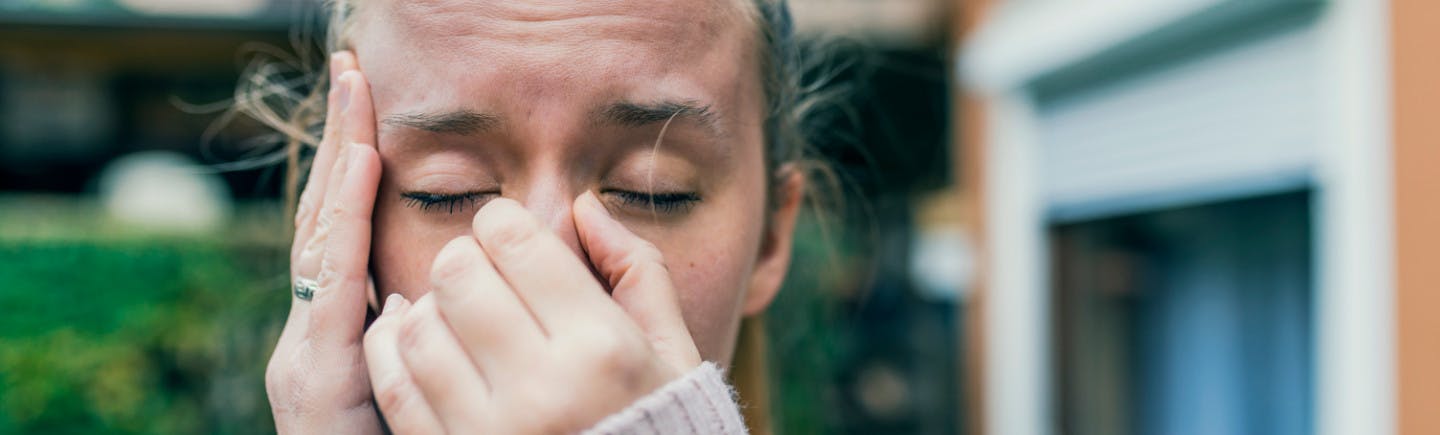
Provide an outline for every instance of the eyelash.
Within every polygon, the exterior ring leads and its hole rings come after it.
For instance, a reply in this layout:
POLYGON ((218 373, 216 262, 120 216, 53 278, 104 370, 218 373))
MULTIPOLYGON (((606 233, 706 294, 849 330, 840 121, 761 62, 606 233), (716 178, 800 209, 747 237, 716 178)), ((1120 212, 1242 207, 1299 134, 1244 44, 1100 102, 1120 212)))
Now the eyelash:
MULTIPOLYGON (((681 192, 650 193, 611 189, 600 192, 610 195, 619 200, 622 204, 660 213, 669 214, 687 211, 702 200, 696 193, 681 192)), ((498 196, 499 192, 471 192, 456 194, 442 194, 422 192, 405 192, 400 194, 407 206, 419 209, 423 212, 442 212, 452 214, 482 203, 486 200, 498 196)))
POLYGON ((680 192, 650 193, 620 190, 604 190, 601 194, 609 194, 620 200, 625 205, 640 208, 646 211, 652 211, 667 214, 677 213, 687 211, 702 200, 696 193, 680 192))
POLYGON ((497 196, 499 192, 471 192, 455 194, 441 194, 422 192, 407 192, 400 194, 407 206, 416 208, 424 212, 443 211, 447 214, 453 214, 458 211, 462 211, 471 206, 479 204, 484 200, 497 196))

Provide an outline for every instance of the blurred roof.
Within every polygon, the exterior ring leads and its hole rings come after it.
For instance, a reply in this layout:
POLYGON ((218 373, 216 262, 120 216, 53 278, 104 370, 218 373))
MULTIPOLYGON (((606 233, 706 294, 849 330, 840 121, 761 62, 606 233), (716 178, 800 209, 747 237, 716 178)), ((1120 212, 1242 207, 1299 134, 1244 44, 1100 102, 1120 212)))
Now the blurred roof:
MULTIPOLYGON (((306 9, 314 10, 318 0, 0 0, 0 29, 19 27, 52 27, 178 29, 195 28, 214 30, 284 30, 306 9)), ((891 45, 922 45, 943 39, 950 2, 943 0, 792 0, 790 4, 800 32, 854 36, 891 45)))
POLYGON ((293 18, 312 0, 0 0, 0 29, 33 28, 133 28, 157 30, 166 29, 254 30, 263 31, 284 30, 293 23, 293 18))
POLYGON ((255 46, 287 47, 286 38, 298 17, 314 16, 316 0, 0 0, 0 73, 17 68, 35 70, 77 69, 139 72, 163 75, 232 72, 240 68, 247 52, 240 48, 255 46))

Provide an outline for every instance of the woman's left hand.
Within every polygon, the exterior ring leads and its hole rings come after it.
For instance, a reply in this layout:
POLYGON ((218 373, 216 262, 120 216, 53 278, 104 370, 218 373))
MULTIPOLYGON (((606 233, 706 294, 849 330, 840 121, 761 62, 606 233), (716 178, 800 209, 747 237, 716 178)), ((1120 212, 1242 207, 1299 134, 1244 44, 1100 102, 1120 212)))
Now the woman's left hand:
POLYGON ((676 293, 659 250, 614 220, 591 192, 578 198, 572 210, 581 243, 604 285, 561 239, 517 203, 499 198, 485 205, 473 220, 473 235, 453 240, 438 254, 431 271, 433 291, 413 304, 393 295, 366 334, 364 348, 376 399, 392 430, 398 433, 572 433, 586 429, 700 365, 701 358, 683 320, 676 293))

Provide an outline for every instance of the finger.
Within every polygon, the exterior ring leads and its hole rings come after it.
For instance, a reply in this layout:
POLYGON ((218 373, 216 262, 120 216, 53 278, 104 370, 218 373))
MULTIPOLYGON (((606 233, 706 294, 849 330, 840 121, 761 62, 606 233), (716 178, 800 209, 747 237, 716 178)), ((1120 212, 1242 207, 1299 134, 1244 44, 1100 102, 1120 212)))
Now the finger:
POLYGON ((611 285, 613 298, 646 334, 658 354, 664 359, 682 369, 687 369, 698 365, 701 361, 683 317, 678 297, 660 251, 652 244, 634 234, 612 217, 591 191, 577 198, 572 212, 580 241, 596 270, 611 285))
POLYGON ((351 150, 343 146, 337 146, 339 150, 333 163, 326 172, 327 176, 315 190, 325 193, 315 215, 313 228, 305 240, 297 259, 292 263, 293 274, 307 279, 317 279, 321 272, 325 249, 336 216, 334 208, 337 194, 328 192, 337 191, 344 182, 351 159, 349 155, 351 150))
MULTIPOLYGON (((432 292, 442 315, 471 359, 485 372, 491 372, 503 364, 526 364, 544 343, 545 337, 540 325, 495 269, 485 252, 472 236, 464 236, 451 241, 437 256, 431 271, 432 292)), ((502 380, 491 379, 492 383, 502 380)))
POLYGON ((372 216, 381 173, 380 161, 372 137, 364 138, 347 135, 355 125, 370 124, 372 131, 374 113, 370 97, 370 89, 358 71, 348 71, 340 75, 339 82, 351 91, 350 103, 342 117, 346 125, 340 133, 344 149, 326 187, 327 192, 312 244, 321 248, 320 270, 316 279, 320 287, 311 302, 312 337, 323 336, 323 341, 339 344, 358 343, 361 337, 366 313, 372 216), (351 139, 369 139, 369 141, 356 141, 351 139))
POLYGON ((334 200, 328 201, 324 213, 330 221, 321 232, 326 232, 320 271, 317 280, 320 288, 311 301, 312 326, 322 325, 328 331, 325 335, 339 343, 357 343, 362 332, 370 286, 368 270, 371 238, 371 224, 375 198, 380 176, 379 156, 373 148, 367 145, 349 144, 346 151, 348 163, 344 169, 343 180, 332 195, 334 200))
POLYGON ((534 315, 544 330, 552 337, 562 329, 604 324, 624 319, 624 313, 611 301, 593 275, 570 248, 518 203, 510 199, 500 198, 489 202, 478 212, 472 223, 474 233, 479 243, 499 273, 534 315))
POLYGON ((353 89, 350 105, 351 110, 347 110, 343 115, 343 123, 338 133, 342 143, 353 144, 367 144, 373 147, 376 143, 376 121, 368 83, 360 72, 351 70, 342 73, 339 79, 353 89))
POLYGON ((356 71, 348 71, 340 74, 337 83, 345 95, 342 109, 333 130, 327 133, 333 147, 340 149, 340 156, 329 170, 324 186, 320 191, 324 193, 314 230, 299 257, 300 276, 316 279, 320 271, 320 267, 336 217, 336 193, 344 183, 350 159, 351 145, 357 144, 375 147, 373 137, 352 138, 348 132, 368 129, 362 125, 373 124, 373 113, 368 85, 361 74, 356 71))
POLYGON ((354 62, 353 55, 348 52, 338 52, 332 55, 330 62, 330 89, 327 99, 327 111, 324 132, 315 156, 311 163, 309 173, 300 197, 296 215, 294 241, 291 253, 292 264, 296 264, 302 250, 314 231, 316 215, 320 209, 325 193, 324 184, 329 178, 331 168, 339 155, 338 136, 337 132, 341 123, 341 115, 344 111, 349 99, 348 89, 338 83, 336 79, 341 72, 353 68, 354 62))
MULTIPOLYGON (((297 211, 296 252, 292 252, 292 267, 294 275, 314 280, 319 272, 327 235, 332 216, 323 213, 332 198, 332 193, 343 180, 344 167, 349 161, 345 156, 345 144, 340 137, 352 96, 356 91, 353 81, 337 80, 332 87, 336 97, 327 116, 325 131, 317 158, 312 167, 310 178, 297 211)), ((332 61, 332 70, 338 70, 346 62, 343 55, 337 55, 332 61)))
POLYGON ((406 314, 399 331, 398 348, 409 374, 442 424, 450 433, 476 433, 486 419, 484 413, 489 397, 489 388, 483 375, 464 352, 437 309, 434 297, 426 295, 419 300, 406 314))
POLYGON ((337 82, 341 74, 347 71, 358 69, 358 62, 353 52, 346 50, 340 50, 331 54, 331 60, 329 66, 329 83, 333 84, 337 82))
POLYGON ((398 334, 400 323, 411 304, 398 294, 391 294, 380 315, 366 332, 363 344, 365 358, 375 402, 392 432, 399 434, 434 434, 443 433, 442 426, 404 365, 398 346, 398 334))

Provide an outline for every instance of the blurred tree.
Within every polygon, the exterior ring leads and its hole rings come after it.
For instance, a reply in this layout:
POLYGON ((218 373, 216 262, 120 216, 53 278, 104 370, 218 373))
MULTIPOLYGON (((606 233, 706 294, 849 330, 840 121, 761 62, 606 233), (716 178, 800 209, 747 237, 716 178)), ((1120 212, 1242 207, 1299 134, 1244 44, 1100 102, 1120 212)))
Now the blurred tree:
POLYGON ((263 368, 288 303, 280 249, 225 245, 211 241, 139 239, 103 242, 29 241, 0 243, 0 304, 8 312, 0 318, 0 433, 252 433, 272 426, 263 389, 263 368))

